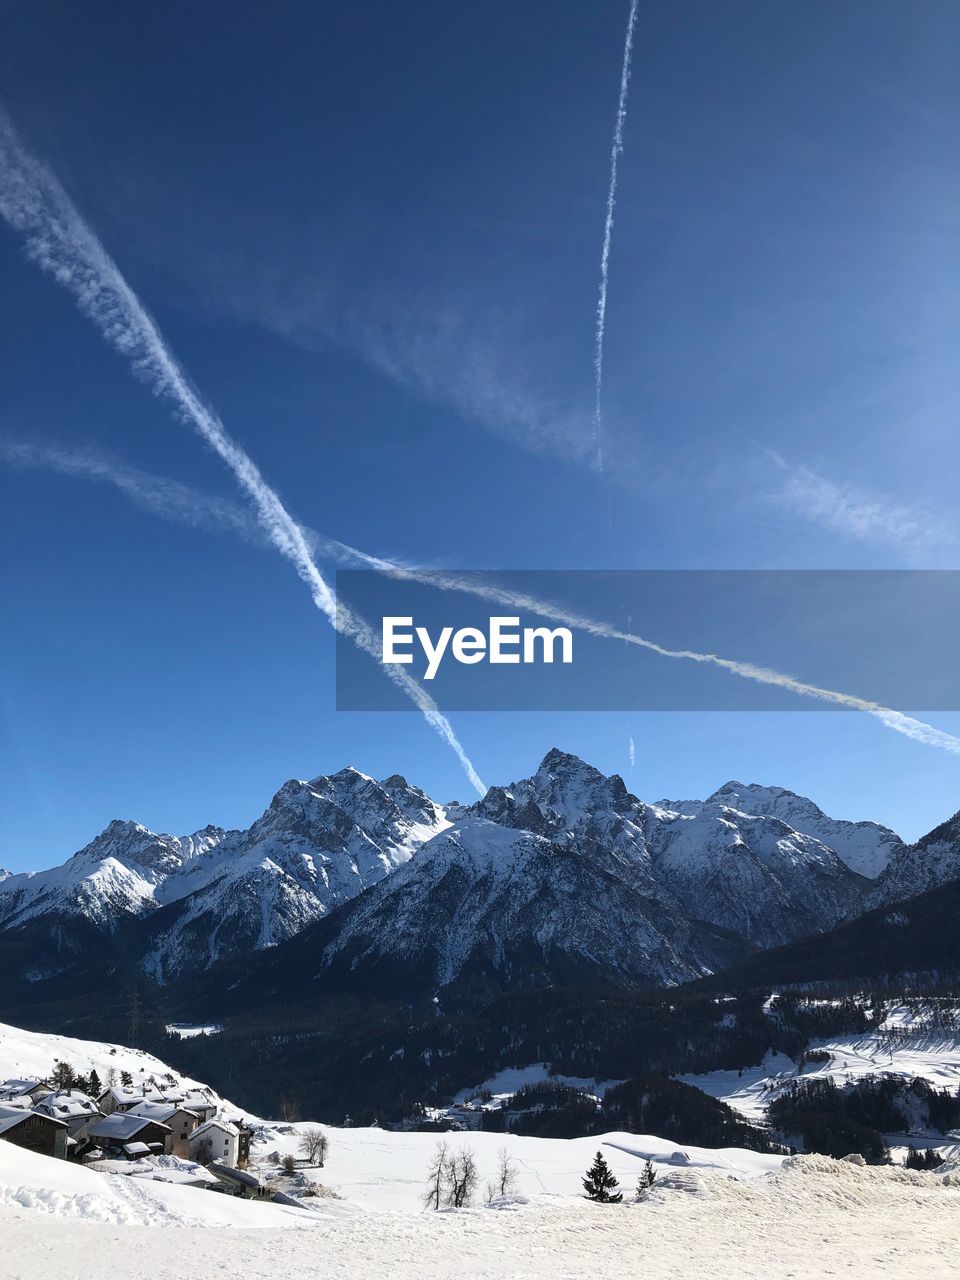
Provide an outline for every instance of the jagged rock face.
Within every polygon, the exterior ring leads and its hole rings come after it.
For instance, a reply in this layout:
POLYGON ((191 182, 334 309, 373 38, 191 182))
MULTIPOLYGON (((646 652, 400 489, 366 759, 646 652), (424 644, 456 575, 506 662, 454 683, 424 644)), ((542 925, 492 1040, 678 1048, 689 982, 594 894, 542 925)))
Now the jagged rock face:
POLYGON ((700 976, 744 952, 737 944, 687 920, 682 914, 638 889, 631 870, 615 851, 601 847, 592 858, 530 830, 518 830, 471 814, 426 844, 412 861, 352 903, 329 922, 333 937, 322 945, 320 978, 416 994, 449 986, 506 989, 578 982, 628 986, 660 986, 700 976))
POLYGON ((951 881, 960 879, 960 812, 911 845, 901 847, 877 881, 869 905, 878 906, 901 901, 951 881))
POLYGON ((653 810, 628 792, 619 775, 608 777, 575 756, 554 749, 548 752, 536 773, 530 778, 512 784, 507 788, 493 788, 469 812, 504 825, 532 831, 588 855, 601 848, 623 860, 637 877, 651 881, 651 863, 646 834, 654 819, 653 810))

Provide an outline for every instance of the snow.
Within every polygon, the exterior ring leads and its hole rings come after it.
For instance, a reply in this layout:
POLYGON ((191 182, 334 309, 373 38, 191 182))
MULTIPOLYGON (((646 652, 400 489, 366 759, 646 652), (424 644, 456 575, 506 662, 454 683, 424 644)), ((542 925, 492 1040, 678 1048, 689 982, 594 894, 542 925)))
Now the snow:
MULTIPOLYGON (((297 1280, 322 1274, 353 1278, 388 1275, 394 1280, 448 1277, 548 1277, 553 1280, 642 1275, 645 1280, 665 1280, 698 1273, 716 1280, 780 1280, 841 1275, 860 1280, 880 1274, 893 1280, 955 1273, 960 1202, 957 1173, 943 1176, 806 1157, 789 1159, 774 1173, 737 1180, 710 1168, 663 1169, 647 1200, 612 1206, 591 1205, 566 1186, 563 1193, 516 1197, 495 1207, 433 1213, 357 1209, 339 1201, 319 1200, 309 1213, 133 1178, 109 1178, 19 1151, 19 1193, 0 1190, 0 1229, 4 1242, 4 1275, 10 1280, 66 1280, 77 1275, 80 1259, 84 1275, 142 1280, 204 1280, 229 1274, 256 1280, 297 1280), (59 1165, 47 1178, 38 1166, 59 1165)), ((337 1134, 330 1161, 347 1160, 346 1134, 337 1134)), ((9 1161, 0 1144, 0 1188, 10 1182, 9 1161)), ((375 1157, 370 1141, 358 1139, 356 1150, 375 1157)), ((606 1146, 613 1161, 637 1160, 606 1146)), ((418 1181, 422 1168, 406 1174, 418 1181)), ((587 1143, 591 1157, 599 1140, 587 1143)))
POLYGON ((175 1035, 185 1039, 200 1036, 219 1034, 223 1029, 223 1025, 219 1023, 201 1024, 174 1023, 166 1025, 165 1029, 168 1035, 175 1035))
POLYGON ((924 1007, 897 1005, 889 1008, 877 1029, 852 1036, 828 1037, 811 1041, 807 1050, 828 1053, 827 1061, 806 1063, 801 1071, 793 1060, 782 1054, 767 1054, 762 1063, 742 1070, 720 1070, 702 1074, 681 1075, 677 1078, 725 1102, 754 1123, 763 1121, 768 1103, 797 1079, 829 1079, 840 1085, 869 1076, 896 1074, 910 1079, 918 1077, 938 1088, 960 1088, 960 1024, 955 1031, 942 1026, 930 1031, 924 1007))
MULTIPOLYGON (((697 1270, 717 1280, 771 1280, 829 1275, 907 1277, 952 1274, 960 1225, 960 1172, 915 1173, 896 1168, 869 1168, 816 1156, 789 1159, 739 1149, 711 1150, 623 1132, 566 1141, 489 1133, 396 1133, 373 1128, 323 1128, 329 1139, 326 1166, 285 1177, 275 1160, 298 1152, 306 1123, 256 1122, 251 1171, 273 1188, 298 1196, 311 1182, 325 1189, 297 1206, 246 1200, 188 1185, 201 1175, 194 1164, 173 1157, 99 1162, 96 1169, 45 1157, 0 1141, 0 1236, 5 1244, 0 1269, 6 1280, 73 1280, 81 1258, 84 1275, 142 1280, 202 1280, 234 1273, 255 1280, 295 1280, 323 1273, 345 1277, 547 1277, 551 1280, 642 1273, 645 1280, 662 1280, 697 1270), (475 1151, 481 1186, 496 1173, 499 1150, 505 1146, 517 1168, 517 1191, 508 1199, 459 1211, 422 1213, 423 1176, 440 1140, 475 1151), (596 1206, 582 1199, 580 1180, 599 1147, 626 1192, 620 1206, 596 1206), (641 1204, 631 1196, 647 1158, 659 1173, 653 1190, 641 1204)), ((166 1075, 166 1064, 137 1050, 2 1027, 0 1031, 0 1073, 25 1077, 45 1071, 56 1053, 82 1070, 128 1069, 166 1075)), ((550 1074, 542 1062, 491 1078, 486 1085, 506 1091, 550 1074)), ((910 1013, 891 1010, 886 1038, 913 1030, 910 1013)), ((771 1057, 763 1065, 767 1077, 792 1063, 771 1057)))
MULTIPOLYGON (((650 1158, 658 1168, 670 1169, 678 1166, 716 1171, 741 1178, 756 1178, 779 1168, 784 1158, 735 1148, 718 1150, 681 1145, 652 1136, 617 1132, 577 1139, 551 1139, 483 1132, 458 1133, 392 1132, 373 1127, 345 1129, 321 1126, 330 1141, 327 1162, 323 1170, 305 1170, 306 1175, 338 1193, 347 1202, 371 1211, 387 1210, 417 1212, 421 1209, 425 1171, 438 1143, 445 1140, 452 1151, 464 1146, 476 1154, 481 1187, 496 1175, 499 1149, 506 1148, 518 1168, 518 1193, 525 1198, 578 1196, 581 1190, 580 1179, 598 1149, 602 1149, 612 1169, 627 1189, 634 1188, 645 1161, 650 1158)), ((252 1160, 267 1169, 267 1157, 275 1152, 282 1158, 288 1154, 300 1158, 300 1139, 311 1124, 271 1122, 258 1127, 252 1147, 252 1160)))
POLYGON ((104 1174, 68 1161, 40 1155, 0 1140, 0 1230, 6 1243, 9 1225, 7 1210, 29 1210, 37 1233, 37 1214, 103 1224, 143 1227, 169 1226, 190 1227, 313 1227, 315 1220, 314 1212, 240 1200, 199 1189, 150 1180, 104 1174))
POLYGON ((144 1088, 155 1082, 161 1089, 202 1090, 229 1112, 243 1114, 231 1103, 220 1099, 201 1082, 175 1071, 160 1059, 144 1051, 113 1044, 25 1030, 0 1022, 0 1078, 43 1079, 48 1077, 57 1060, 67 1062, 78 1074, 87 1075, 95 1069, 105 1088, 111 1070, 119 1077, 122 1071, 129 1071, 134 1080, 133 1093, 139 1098, 144 1088))
POLYGON ((598 1081, 592 1078, 578 1077, 553 1073, 548 1063, 536 1063, 521 1067, 505 1068, 474 1087, 461 1089, 453 1098, 454 1105, 475 1099, 483 1091, 489 1091, 494 1099, 508 1099, 525 1086, 543 1083, 563 1085, 585 1090, 597 1097, 602 1098, 607 1089, 624 1082, 620 1080, 606 1080, 598 1081))

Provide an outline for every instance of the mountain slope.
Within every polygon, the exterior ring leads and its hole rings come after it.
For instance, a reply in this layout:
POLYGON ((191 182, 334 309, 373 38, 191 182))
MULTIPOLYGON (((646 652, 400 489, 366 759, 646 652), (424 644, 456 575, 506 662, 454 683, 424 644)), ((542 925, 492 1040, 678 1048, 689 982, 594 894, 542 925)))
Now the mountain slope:
POLYGON ((900 901, 947 882, 960 878, 960 813, 958 813, 911 845, 903 847, 892 860, 878 880, 870 904, 879 906, 900 901))
POLYGON ((894 987, 910 981, 911 975, 940 975, 944 981, 954 981, 960 970, 960 881, 954 880, 913 898, 870 911, 828 933, 758 954, 704 981, 706 987, 740 992, 751 988, 774 989, 792 983, 892 980, 894 987))
POLYGON ((269 954, 258 958, 230 986, 231 1008, 270 1005, 275 999, 296 1000, 301 990, 344 990, 386 998, 413 998, 454 987, 459 994, 533 988, 542 985, 653 986, 676 983, 715 969, 749 950, 742 940, 691 920, 648 892, 646 880, 614 853, 599 847, 591 857, 532 832, 506 827, 469 814, 424 845, 413 860, 329 917, 269 954))

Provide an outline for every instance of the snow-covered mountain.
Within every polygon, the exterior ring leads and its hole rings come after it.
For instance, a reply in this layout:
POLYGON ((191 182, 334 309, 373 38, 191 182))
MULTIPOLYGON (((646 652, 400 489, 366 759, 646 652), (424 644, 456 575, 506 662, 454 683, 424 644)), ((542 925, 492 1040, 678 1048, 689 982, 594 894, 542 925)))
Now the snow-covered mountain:
POLYGON ((730 781, 714 793, 705 803, 721 804, 745 814, 778 818, 795 831, 814 838, 833 850, 852 871, 872 879, 877 877, 905 844, 900 837, 888 828, 870 821, 854 822, 830 818, 812 800, 785 789, 730 781))
POLYGON ((629 793, 620 776, 607 777, 575 756, 552 749, 534 775, 505 789, 493 788, 472 810, 499 823, 537 832, 589 859, 605 849, 627 867, 650 896, 676 913, 738 933, 757 946, 772 946, 834 925, 861 907, 865 884, 830 846, 789 826, 778 817, 741 810, 735 794, 723 790, 706 802, 648 805, 629 793))
POLYGON ((416 857, 287 950, 283 966, 307 961, 330 981, 400 993, 430 992, 453 983, 481 990, 572 984, 658 985, 678 982, 712 971, 744 953, 745 946, 724 933, 691 921, 667 894, 657 893, 646 871, 609 844, 597 844, 590 854, 527 829, 523 831, 471 813, 421 847, 416 857))
POLYGON ((810 836, 801 834, 776 817, 748 815, 726 804, 706 802, 690 814, 659 811, 659 823, 651 835, 654 865, 657 875, 691 914, 742 934, 758 947, 769 947, 830 928, 861 910, 866 884, 831 848, 810 836))
POLYGON ((270 946, 299 932, 306 924, 353 897, 408 859, 419 845, 448 825, 442 809, 397 775, 380 783, 349 767, 332 776, 285 783, 262 816, 245 832, 208 827, 188 837, 158 835, 137 823, 113 821, 99 837, 60 867, 44 872, 12 876, 0 882, 0 929, 14 930, 32 923, 77 918, 113 932, 130 918, 150 917, 145 929, 151 944, 144 963, 150 974, 163 981, 187 968, 204 967, 222 956, 270 946))
POLYGON ((218 848, 229 834, 213 826, 186 837, 158 835, 136 822, 113 820, 101 834, 62 865, 45 871, 0 877, 0 927, 14 927, 35 917, 53 914, 80 915, 111 929, 125 916, 139 914, 153 905, 158 887, 192 861, 218 848))
POLYGON ((750 947, 765 948, 834 928, 876 901, 894 901, 960 873, 960 816, 909 848, 882 825, 832 820, 810 800, 779 788, 729 783, 703 801, 644 803, 616 775, 606 776, 574 755, 553 749, 532 776, 490 791, 474 805, 441 807, 398 775, 379 782, 351 768, 309 782, 289 781, 249 829, 229 831, 211 825, 185 838, 155 834, 137 823, 117 821, 62 866, 42 873, 0 877, 0 939, 11 941, 8 969, 35 981, 70 968, 89 948, 91 937, 118 939, 109 949, 164 983, 230 955, 247 955, 304 935, 311 966, 321 952, 323 971, 413 970, 428 985, 463 979, 509 986, 604 977, 618 983, 675 982, 726 964, 750 947))

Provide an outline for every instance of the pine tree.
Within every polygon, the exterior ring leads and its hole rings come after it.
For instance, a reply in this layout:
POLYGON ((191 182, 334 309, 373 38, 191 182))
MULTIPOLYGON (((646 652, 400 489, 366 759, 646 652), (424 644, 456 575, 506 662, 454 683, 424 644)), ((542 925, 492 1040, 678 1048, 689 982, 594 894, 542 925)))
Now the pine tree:
POLYGON ((645 1163, 644 1169, 638 1181, 637 1194, 637 1199, 640 1200, 644 1199, 649 1191, 655 1183, 657 1175, 651 1160, 647 1159, 645 1163))
POLYGON ((88 1094, 95 1099, 98 1098, 103 1091, 103 1087, 95 1068, 91 1070, 88 1081, 88 1094))
POLYGON ((51 1080, 57 1090, 68 1090, 73 1087, 76 1078, 73 1070, 69 1063, 62 1061, 58 1061, 51 1075, 51 1080))
POLYGON ((593 1164, 582 1182, 587 1198, 600 1203, 620 1203, 622 1199, 622 1192, 618 1190, 619 1183, 607 1164, 601 1152, 598 1151, 593 1164))

